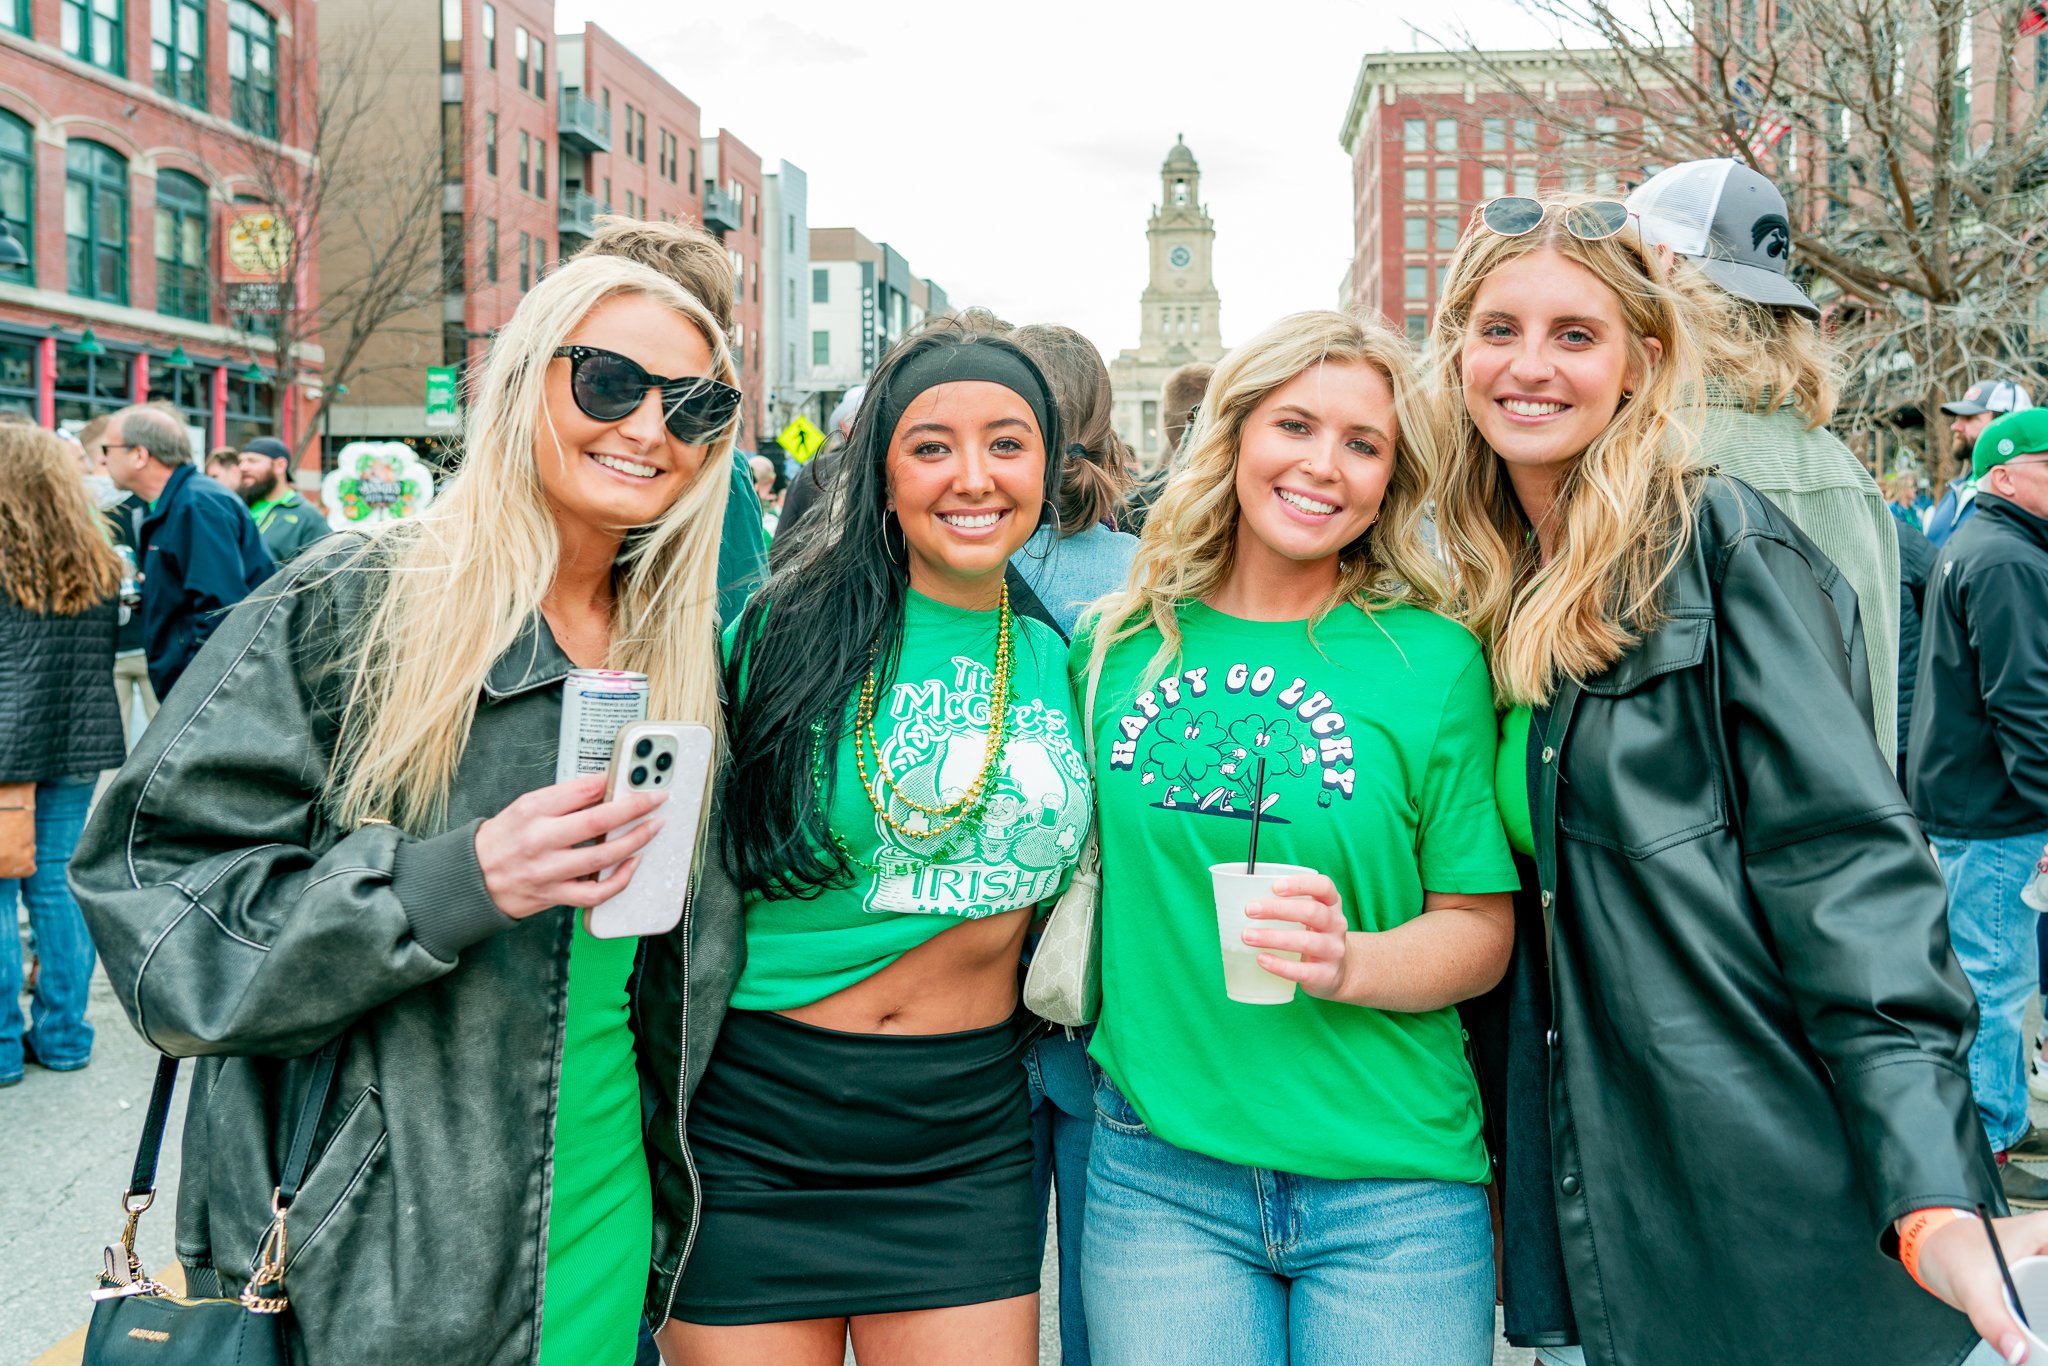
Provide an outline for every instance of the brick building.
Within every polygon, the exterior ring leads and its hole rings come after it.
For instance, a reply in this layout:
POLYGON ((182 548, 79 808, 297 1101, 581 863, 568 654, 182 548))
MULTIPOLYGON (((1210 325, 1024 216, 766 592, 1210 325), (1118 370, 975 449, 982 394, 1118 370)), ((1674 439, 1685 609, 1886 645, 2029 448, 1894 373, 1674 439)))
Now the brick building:
POLYGON ((560 218, 563 257, 570 255, 591 235, 594 215, 607 212, 648 219, 699 219, 703 156, 700 107, 599 26, 590 24, 580 33, 559 34, 563 90, 559 124, 563 194, 560 218))
POLYGON ((283 298, 311 310, 319 284, 311 241, 301 243, 289 288, 229 289, 223 275, 255 277, 283 255, 271 206, 255 202, 260 186, 292 182, 308 160, 316 5, 304 0, 0 0, 0 221, 27 261, 0 266, 0 407, 28 412, 44 425, 76 426, 130 402, 159 397, 177 403, 200 445, 243 442, 257 435, 302 436, 305 385, 315 384, 322 357, 317 337, 300 337, 290 356, 294 373, 281 376, 266 312, 283 298))
POLYGON ((887 243, 875 243, 853 228, 813 228, 810 233, 810 340, 807 413, 822 426, 847 389, 863 382, 889 347, 922 323, 929 314, 949 312, 949 298, 938 285, 913 273, 906 259, 887 243))
POLYGON ((1574 189, 1621 195, 1660 167, 1605 144, 1610 135, 1625 148, 1640 117, 1621 111, 1607 114, 1572 60, 1553 52, 1490 52, 1488 62, 1527 89, 1541 91, 1545 104, 1594 129, 1601 141, 1573 139, 1531 115, 1525 99, 1495 84, 1468 56, 1453 52, 1369 53, 1362 61, 1339 137, 1353 167, 1354 256, 1341 291, 1345 306, 1378 311, 1413 339, 1425 335, 1456 240, 1478 205, 1497 196, 1574 189))
POLYGON ((703 210, 703 223, 725 243, 735 271, 734 329, 729 340, 740 372, 740 386, 745 394, 739 442, 744 449, 771 448, 775 432, 765 431, 766 414, 763 335, 765 248, 762 221, 764 186, 762 158, 727 129, 721 127, 718 134, 706 141, 706 182, 703 210))

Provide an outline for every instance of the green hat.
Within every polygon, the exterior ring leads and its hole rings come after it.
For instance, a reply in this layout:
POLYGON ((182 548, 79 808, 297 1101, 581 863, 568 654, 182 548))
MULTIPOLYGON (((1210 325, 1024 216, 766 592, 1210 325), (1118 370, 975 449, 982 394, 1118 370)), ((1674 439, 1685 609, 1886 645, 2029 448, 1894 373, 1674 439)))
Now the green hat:
POLYGON ((1991 423, 1978 438, 1973 451, 1973 475, 1981 479, 1991 468, 2017 455, 2048 451, 2048 408, 2036 407, 2008 414, 1991 423))

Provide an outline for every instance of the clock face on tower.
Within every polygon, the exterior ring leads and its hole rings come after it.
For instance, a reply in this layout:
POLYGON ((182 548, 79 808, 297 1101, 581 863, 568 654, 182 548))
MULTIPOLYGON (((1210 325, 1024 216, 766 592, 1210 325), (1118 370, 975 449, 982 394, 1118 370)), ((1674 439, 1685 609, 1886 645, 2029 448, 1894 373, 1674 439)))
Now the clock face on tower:
POLYGON ((1170 250, 1168 258, 1169 262, 1175 269, 1183 269, 1188 266, 1192 258, 1189 249, 1183 245, 1176 245, 1170 250))

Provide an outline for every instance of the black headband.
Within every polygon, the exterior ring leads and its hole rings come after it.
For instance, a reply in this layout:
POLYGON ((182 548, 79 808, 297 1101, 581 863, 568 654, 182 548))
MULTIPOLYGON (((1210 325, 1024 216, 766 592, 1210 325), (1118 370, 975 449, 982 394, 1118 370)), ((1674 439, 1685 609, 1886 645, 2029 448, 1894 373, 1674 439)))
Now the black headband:
POLYGON ((1009 389, 1030 405, 1038 424, 1041 442, 1050 440, 1052 399, 1043 378, 1019 355, 1002 347, 972 342, 933 346, 910 357, 890 377, 880 400, 877 415, 880 434, 884 442, 892 442, 896 428, 908 406, 922 393, 941 384, 964 381, 988 381, 1009 389))

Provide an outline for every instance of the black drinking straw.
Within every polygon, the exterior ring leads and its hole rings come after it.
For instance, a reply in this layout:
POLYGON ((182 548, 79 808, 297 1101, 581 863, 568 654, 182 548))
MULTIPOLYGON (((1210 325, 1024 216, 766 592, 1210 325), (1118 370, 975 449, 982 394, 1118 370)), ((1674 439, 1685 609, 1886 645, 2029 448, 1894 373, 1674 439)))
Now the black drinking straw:
POLYGON ((1247 863, 1247 875, 1255 875, 1258 834, 1263 805, 1263 796, 1266 777, 1266 761, 1262 756, 1258 761, 1255 798, 1252 810, 1247 863))
POLYGON ((1980 1201, 1976 1206, 1976 1212, 1987 1233, 1998 1268, 2012 1302, 2015 1314, 2022 1327, 2032 1330, 2020 1302, 2019 1292, 2010 1272, 2008 1264, 1997 1236, 1986 1204, 1980 1201))

